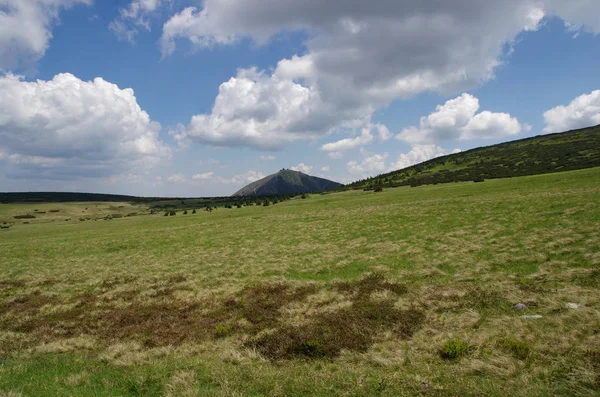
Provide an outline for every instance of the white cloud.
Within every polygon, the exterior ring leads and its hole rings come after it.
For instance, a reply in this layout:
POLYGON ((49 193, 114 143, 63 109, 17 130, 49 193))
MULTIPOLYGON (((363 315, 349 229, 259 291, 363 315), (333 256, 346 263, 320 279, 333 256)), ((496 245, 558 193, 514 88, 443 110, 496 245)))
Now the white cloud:
POLYGON ((275 156, 267 155, 261 155, 260 157, 261 161, 272 161, 276 160, 276 158, 275 156))
POLYGON ((381 124, 377 124, 373 126, 376 130, 377 132, 377 136, 380 141, 386 141, 392 138, 394 136, 393 135, 385 125, 381 124))
POLYGON ((343 158, 343 152, 329 152, 328 155, 330 158, 335 160, 343 158))
POLYGON ((162 5, 172 0, 132 0, 128 6, 120 9, 120 16, 109 24, 109 29, 121 40, 128 41, 133 45, 135 42, 135 38, 140 32, 140 30, 151 31, 150 20, 151 15, 162 5))
POLYGON ((170 150, 159 139, 160 124, 151 120, 148 114, 139 107, 132 89, 123 89, 100 78, 89 81, 83 81, 70 74, 59 74, 49 81, 25 82, 18 76, 8 74, 0 77, 0 151, 5 152, 16 177, 26 176, 39 179, 52 178, 74 178, 80 176, 94 177, 115 175, 135 167, 146 167, 170 156, 170 150))
MULTIPOLYGON (((336 131, 348 132, 349 136, 338 143, 343 147, 361 146, 360 139, 351 133, 356 129, 369 126, 373 112, 395 100, 432 90, 443 93, 464 91, 494 78, 496 68, 503 63, 520 33, 537 29, 545 14, 559 15, 580 26, 600 27, 600 23, 589 15, 599 15, 600 3, 583 0, 575 0, 575 7, 563 5, 557 0, 523 0, 489 1, 459 0, 448 2, 433 0, 380 0, 375 8, 369 2, 334 0, 324 3, 319 0, 296 1, 292 0, 205 0, 201 9, 187 8, 164 23, 161 43, 164 56, 170 54, 182 39, 199 48, 231 44, 249 37, 260 46, 282 32, 303 31, 308 32, 304 54, 281 60, 273 70, 243 69, 220 87, 212 112, 195 116, 188 127, 191 139, 215 145, 277 148, 294 141, 319 138, 336 131), (269 9, 268 14, 255 11, 269 9)), ((516 130, 515 120, 504 114, 483 112, 475 117, 464 136, 496 136, 497 127, 507 127, 506 133, 516 130)), ((391 133, 382 129, 377 134, 380 140, 389 139, 391 133)))
MULTIPOLYGON (((433 144, 427 145, 414 145, 408 153, 401 153, 396 160, 390 167, 390 171, 398 170, 412 166, 434 158, 449 154, 446 150, 433 144)), ((459 152, 461 150, 455 150, 453 153, 459 152)))
POLYGON ((362 157, 360 162, 355 161, 351 161, 347 163, 347 169, 351 174, 363 177, 369 176, 373 176, 377 174, 381 174, 387 170, 386 162, 389 155, 388 153, 380 154, 371 154, 361 149, 361 155, 362 157))
POLYGON ((171 183, 179 183, 184 182, 186 181, 186 177, 182 174, 173 174, 167 178, 167 181, 171 183))
POLYGON ((214 174, 214 172, 204 172, 206 173, 202 173, 194 175, 192 177, 193 180, 210 180, 213 178, 214 174))
POLYGON ((69 8, 77 4, 91 4, 92 0, 0 0, 0 70, 10 70, 30 66, 44 56, 52 36, 52 27, 59 22, 59 13, 61 9, 69 8))
POLYGON ((307 174, 309 174, 311 171, 313 167, 314 166, 310 166, 303 164, 305 163, 301 163, 296 166, 291 168, 292 170, 301 172, 307 174))
POLYGON ((373 137, 369 129, 365 128, 362 131, 361 135, 355 138, 347 138, 340 140, 336 142, 324 144, 321 148, 321 150, 331 152, 341 152, 355 148, 373 142, 373 137))
POLYGON ((487 111, 477 113, 480 107, 479 100, 475 97, 466 93, 456 98, 448 101, 443 105, 439 105, 433 113, 421 119, 419 127, 413 126, 404 129, 396 138, 415 144, 432 143, 443 141, 478 139, 497 138, 516 135, 531 128, 522 124, 516 119, 505 113, 495 113, 487 111))
POLYGON ((224 184, 241 185, 245 185, 261 179, 265 177, 263 173, 251 170, 250 170, 245 173, 236 175, 230 178, 216 177, 213 179, 215 183, 224 184))
POLYGON ((330 167, 328 166, 323 166, 322 168, 321 166, 321 171, 326 173, 329 172, 330 172, 330 167))
MULTIPOLYGON (((347 166, 349 173, 361 178, 375 176, 384 173, 401 169, 430 160, 434 158, 449 154, 450 152, 434 144, 429 144, 425 145, 413 145, 409 152, 399 154, 395 162, 388 163, 389 153, 378 154, 374 154, 361 149, 361 161, 348 161, 347 166)), ((458 153, 460 149, 456 149, 450 153, 458 153)))
POLYGON ((372 143, 374 139, 373 131, 375 133, 375 137, 380 141, 388 141, 393 135, 384 124, 374 124, 370 123, 363 127, 360 135, 354 138, 347 138, 334 142, 322 145, 321 150, 329 152, 341 152, 372 143))
POLYGON ((285 144, 299 140, 314 138, 334 127, 337 123, 335 109, 319 100, 318 92, 288 79, 281 78, 278 74, 269 75, 253 68, 239 70, 237 75, 221 85, 211 113, 193 116, 187 132, 188 137, 194 140, 218 146, 247 146, 270 149, 279 148, 285 144))
POLYGON ((600 90, 596 90, 588 94, 584 94, 576 98, 568 106, 558 106, 545 112, 544 115, 546 126, 543 131, 544 133, 561 132, 568 130, 600 125, 600 90))

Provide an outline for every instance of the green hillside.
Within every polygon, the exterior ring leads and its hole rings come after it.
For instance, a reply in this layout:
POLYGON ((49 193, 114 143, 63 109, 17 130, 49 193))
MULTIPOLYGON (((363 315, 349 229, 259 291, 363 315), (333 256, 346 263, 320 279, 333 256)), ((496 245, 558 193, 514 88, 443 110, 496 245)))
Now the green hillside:
POLYGON ((409 185, 413 186, 464 181, 481 181, 489 179, 523 176, 582 169, 600 166, 600 126, 534 137, 471 150, 459 153, 436 158, 426 162, 400 170, 358 181, 345 187, 351 189, 374 189, 378 187, 391 187, 409 185))

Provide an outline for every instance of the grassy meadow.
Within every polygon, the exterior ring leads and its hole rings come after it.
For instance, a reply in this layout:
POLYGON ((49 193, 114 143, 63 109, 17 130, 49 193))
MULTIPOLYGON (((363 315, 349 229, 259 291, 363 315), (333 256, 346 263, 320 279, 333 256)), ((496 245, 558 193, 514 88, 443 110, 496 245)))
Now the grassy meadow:
POLYGON ((236 208, 165 217, 162 212, 150 216, 148 206, 123 203, 0 204, 0 222, 12 225, 0 231, 0 396, 393 396, 432 395, 591 396, 600 394, 600 168, 582 170, 507 179, 386 189, 382 192, 354 191, 297 198, 274 205, 236 208), (125 215, 117 220, 80 221, 116 213, 125 215), (14 216, 33 213, 46 212, 35 218, 14 220, 14 216), (519 302, 527 306, 520 312, 513 308, 519 302))

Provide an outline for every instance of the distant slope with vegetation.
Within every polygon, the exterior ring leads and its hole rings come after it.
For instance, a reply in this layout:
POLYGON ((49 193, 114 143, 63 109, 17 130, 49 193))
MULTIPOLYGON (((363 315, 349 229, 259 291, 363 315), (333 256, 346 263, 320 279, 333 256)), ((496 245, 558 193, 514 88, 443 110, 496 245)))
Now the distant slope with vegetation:
POLYGON ((436 158, 420 164, 356 182, 346 186, 345 189, 373 189, 409 185, 413 186, 453 182, 470 181, 531 175, 590 168, 600 166, 600 126, 540 136, 474 149, 459 153, 436 158))
POLYGON ((321 192, 336 189, 342 187, 341 183, 334 182, 329 180, 308 175, 300 172, 287 169, 283 169, 277 173, 270 175, 258 181, 253 182, 236 192, 232 197, 264 196, 287 195, 293 195, 314 192, 321 192))

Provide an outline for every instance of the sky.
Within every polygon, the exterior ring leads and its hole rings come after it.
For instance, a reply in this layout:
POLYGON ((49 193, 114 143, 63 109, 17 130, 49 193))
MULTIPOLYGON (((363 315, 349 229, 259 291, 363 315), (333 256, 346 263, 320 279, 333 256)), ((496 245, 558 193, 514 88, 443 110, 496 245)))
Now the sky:
POLYGON ((154 196, 228 196, 247 184, 286 167, 344 183, 402 168, 442 155, 506 141, 600 124, 600 1, 594 0, 302 0, 0 0, 0 191, 72 191, 154 196))

